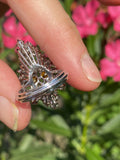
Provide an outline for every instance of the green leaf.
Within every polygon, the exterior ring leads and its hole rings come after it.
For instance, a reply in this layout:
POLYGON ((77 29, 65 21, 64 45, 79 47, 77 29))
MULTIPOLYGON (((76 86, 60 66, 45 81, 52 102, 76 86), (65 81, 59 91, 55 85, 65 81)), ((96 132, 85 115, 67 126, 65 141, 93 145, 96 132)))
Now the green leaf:
POLYGON ((30 145, 32 145, 33 139, 35 137, 29 134, 26 134, 22 139, 20 142, 19 146, 19 150, 21 151, 25 151, 28 147, 29 148, 30 145))
POLYGON ((21 152, 21 151, 17 149, 16 151, 15 149, 13 153, 12 151, 12 158, 11 156, 10 160, 22 160, 20 159, 24 160, 29 159, 29 160, 33 160, 34 157, 34 160, 40 158, 44 157, 46 155, 51 154, 49 153, 53 152, 53 147, 51 145, 45 144, 47 145, 40 145, 35 147, 31 145, 28 150, 24 151, 21 152))
POLYGON ((105 94, 101 95, 100 104, 99 104, 101 107, 110 106, 113 104, 115 104, 119 102, 120 98, 120 89, 117 90, 113 93, 105 94))
POLYGON ((94 57, 95 56, 95 52, 94 47, 95 36, 88 36, 86 40, 86 43, 89 54, 90 52, 91 57, 94 57))
POLYGON ((100 129, 98 133, 102 134, 106 134, 111 132, 115 133, 113 132, 118 131, 120 132, 120 114, 119 114, 116 116, 112 119, 111 119, 103 125, 100 129))
POLYGON ((65 129, 69 130, 70 128, 69 127, 63 118, 59 115, 54 115, 56 116, 52 116, 51 119, 56 125, 65 129))
POLYGON ((40 128, 40 129, 48 131, 52 133, 57 134, 64 136, 70 137, 71 135, 71 131, 69 129, 65 129, 65 128, 60 126, 56 124, 52 121, 48 120, 50 121, 44 121, 38 120, 36 119, 35 121, 35 119, 31 121, 31 125, 36 128, 40 128))
POLYGON ((4 52, 3 51, 0 55, 0 59, 4 60, 10 53, 10 50, 9 49, 5 49, 4 52))
POLYGON ((91 35, 87 37, 86 42, 87 48, 92 58, 96 59, 94 60, 99 60, 101 56, 102 52, 102 49, 101 44, 102 46, 103 33, 100 29, 99 32, 95 35, 93 36, 91 35))
POLYGON ((64 6, 66 7, 64 7, 66 11, 69 15, 70 17, 71 15, 71 5, 73 1, 74 0, 65 0, 64 2, 64 6))
POLYGON ((92 149, 88 148, 87 147, 86 154, 87 160, 104 160, 99 154, 95 153, 92 149))
POLYGON ((49 154, 40 159, 41 160, 56 160, 56 156, 53 154, 49 154))

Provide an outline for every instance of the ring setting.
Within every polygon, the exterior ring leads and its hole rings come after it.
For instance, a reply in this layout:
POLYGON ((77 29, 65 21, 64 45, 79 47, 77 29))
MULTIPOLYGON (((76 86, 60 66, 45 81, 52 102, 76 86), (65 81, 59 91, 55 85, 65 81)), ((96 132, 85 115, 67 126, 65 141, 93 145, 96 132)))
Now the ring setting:
POLYGON ((43 54, 37 46, 35 47, 29 42, 25 43, 21 40, 18 40, 17 45, 17 51, 20 64, 20 68, 18 72, 22 87, 17 96, 18 101, 25 102, 30 101, 34 103, 34 102, 38 102, 40 100, 47 106, 52 107, 50 108, 55 108, 59 107, 58 100, 59 100, 57 91, 59 90, 63 90, 65 83, 67 79, 67 75, 66 73, 62 71, 57 69, 50 60, 50 59, 43 54))

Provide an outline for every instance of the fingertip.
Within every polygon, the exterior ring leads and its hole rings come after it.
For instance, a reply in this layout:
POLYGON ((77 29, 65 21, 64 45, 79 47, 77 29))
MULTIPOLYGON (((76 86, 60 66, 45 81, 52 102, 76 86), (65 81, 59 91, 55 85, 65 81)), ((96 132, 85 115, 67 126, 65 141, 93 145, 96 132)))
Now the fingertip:
POLYGON ((31 116, 31 111, 30 104, 28 103, 24 103, 16 102, 16 104, 13 103, 6 98, 2 96, 0 96, 0 120, 6 125, 14 131, 21 130, 25 128, 28 124, 30 120, 31 116))
POLYGON ((100 86, 101 82, 92 82, 88 80, 84 80, 86 79, 80 77, 80 79, 79 77, 77 82, 74 78, 74 81, 72 77, 72 79, 70 78, 69 77, 67 83, 68 81, 68 85, 69 84, 73 87, 79 90, 88 92, 91 91, 92 91, 96 89, 100 86))
POLYGON ((31 106, 29 102, 23 103, 17 101, 15 104, 17 106, 18 112, 19 113, 18 116, 18 122, 17 131, 24 130, 22 129, 26 128, 29 123, 29 122, 31 118, 31 112, 32 114, 31 110, 31 106))
POLYGON ((102 4, 109 5, 120 5, 120 0, 99 0, 102 4))

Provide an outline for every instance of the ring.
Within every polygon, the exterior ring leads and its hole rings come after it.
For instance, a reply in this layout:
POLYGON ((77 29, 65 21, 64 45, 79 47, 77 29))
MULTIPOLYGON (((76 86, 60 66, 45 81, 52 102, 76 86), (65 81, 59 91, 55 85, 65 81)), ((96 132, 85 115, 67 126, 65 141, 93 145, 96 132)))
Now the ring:
POLYGON ((57 91, 59 90, 63 90, 65 83, 67 79, 67 75, 66 73, 62 71, 57 69, 50 60, 44 53, 43 54, 37 46, 34 47, 30 42, 24 43, 24 41, 20 40, 18 40, 17 45, 17 51, 20 64, 20 69, 18 70, 19 78, 20 81, 22 86, 21 90, 19 92, 17 97, 18 101, 25 102, 30 101, 34 103, 34 102, 38 102, 40 100, 46 105, 52 108, 54 108, 59 107, 58 102, 58 96, 57 91))

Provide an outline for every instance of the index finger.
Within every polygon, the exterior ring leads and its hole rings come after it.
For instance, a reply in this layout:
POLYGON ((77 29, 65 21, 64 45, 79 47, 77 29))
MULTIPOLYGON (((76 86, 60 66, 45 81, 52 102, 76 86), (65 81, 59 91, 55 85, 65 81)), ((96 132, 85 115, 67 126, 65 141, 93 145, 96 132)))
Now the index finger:
POLYGON ((86 91, 92 90, 98 87, 101 81, 101 78, 99 72, 97 68, 89 56, 86 48, 82 41, 80 36, 75 26, 71 20, 62 7, 59 1, 57 0, 43 0, 45 1, 39 0, 8 0, 8 3, 19 19, 27 29, 37 43, 41 48, 48 56, 58 68, 68 73, 68 82, 73 86, 76 88, 83 90, 88 90, 86 91))
POLYGON ((106 5, 120 5, 120 0, 98 0, 101 2, 106 5))

